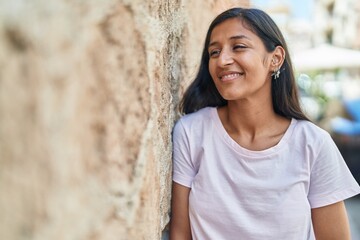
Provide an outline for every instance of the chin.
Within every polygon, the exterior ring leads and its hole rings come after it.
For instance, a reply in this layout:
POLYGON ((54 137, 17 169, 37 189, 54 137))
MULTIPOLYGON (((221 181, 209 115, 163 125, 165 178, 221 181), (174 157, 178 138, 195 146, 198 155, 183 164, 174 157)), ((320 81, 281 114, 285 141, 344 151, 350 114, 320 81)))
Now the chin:
POLYGON ((239 94, 229 93, 225 94, 221 94, 221 95, 225 100, 229 101, 240 100, 244 98, 244 96, 239 94))
POLYGON ((233 101, 240 100, 243 98, 237 97, 222 97, 227 101, 233 101))

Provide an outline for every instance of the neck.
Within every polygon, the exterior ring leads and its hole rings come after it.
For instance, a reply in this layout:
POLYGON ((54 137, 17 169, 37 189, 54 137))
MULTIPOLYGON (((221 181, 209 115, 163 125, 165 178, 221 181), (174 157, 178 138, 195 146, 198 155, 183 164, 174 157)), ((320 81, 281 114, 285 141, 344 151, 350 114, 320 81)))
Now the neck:
POLYGON ((239 145, 251 150, 263 150, 276 145, 284 134, 290 123, 290 120, 277 114, 274 112, 271 99, 265 99, 264 100, 252 101, 248 99, 236 101, 228 101, 228 105, 217 110, 221 121, 225 129, 231 138, 233 138, 239 145))
POLYGON ((265 130, 271 128, 275 125, 275 122, 279 122, 282 117, 279 116, 274 112, 271 99, 266 99, 260 102, 258 101, 253 101, 246 99, 248 100, 234 101, 229 101, 227 106, 224 110, 223 116, 225 120, 230 131, 246 133, 254 137, 265 130))

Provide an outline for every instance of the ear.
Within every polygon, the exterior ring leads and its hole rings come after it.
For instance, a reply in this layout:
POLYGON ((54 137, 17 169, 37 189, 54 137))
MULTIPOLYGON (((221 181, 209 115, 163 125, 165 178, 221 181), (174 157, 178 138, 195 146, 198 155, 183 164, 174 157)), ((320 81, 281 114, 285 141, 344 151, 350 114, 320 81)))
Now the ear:
POLYGON ((273 52, 272 51, 272 56, 271 65, 272 71, 275 71, 279 69, 282 65, 285 59, 285 51, 282 46, 277 46, 273 52))

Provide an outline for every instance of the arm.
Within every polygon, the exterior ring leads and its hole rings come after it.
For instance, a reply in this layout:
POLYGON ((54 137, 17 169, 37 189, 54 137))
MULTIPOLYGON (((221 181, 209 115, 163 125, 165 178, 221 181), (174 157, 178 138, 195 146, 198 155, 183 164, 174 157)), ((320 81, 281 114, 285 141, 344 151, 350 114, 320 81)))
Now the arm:
POLYGON ((189 215, 188 206, 190 189, 175 182, 173 182, 172 193, 171 215, 170 232, 170 240, 192 240, 191 233, 189 215))
POLYGON ((344 203, 345 202, 341 201, 327 206, 317 208, 313 208, 311 211, 314 230, 316 239, 319 240, 349 240, 351 239, 348 219, 344 203))

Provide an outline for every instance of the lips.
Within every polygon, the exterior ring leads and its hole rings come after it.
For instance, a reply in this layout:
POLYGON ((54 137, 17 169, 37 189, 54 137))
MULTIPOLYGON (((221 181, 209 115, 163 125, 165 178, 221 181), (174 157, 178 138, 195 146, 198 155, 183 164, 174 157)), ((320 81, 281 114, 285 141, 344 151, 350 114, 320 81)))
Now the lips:
POLYGON ((245 73, 235 72, 229 72, 225 73, 221 73, 219 76, 219 79, 222 81, 230 81, 235 79, 243 75, 245 73))

